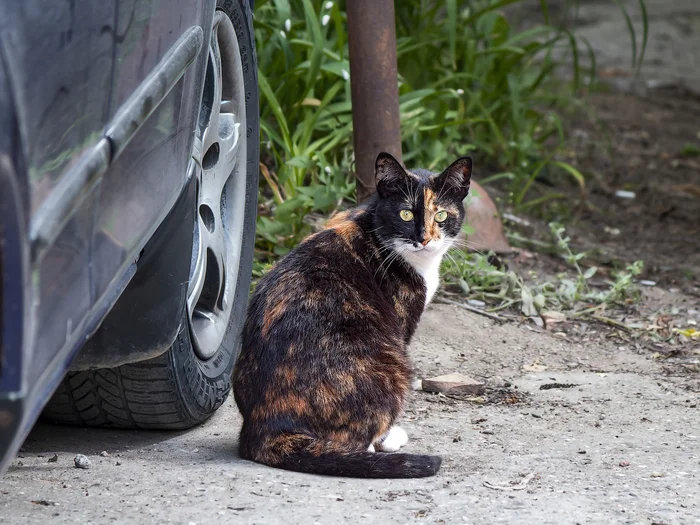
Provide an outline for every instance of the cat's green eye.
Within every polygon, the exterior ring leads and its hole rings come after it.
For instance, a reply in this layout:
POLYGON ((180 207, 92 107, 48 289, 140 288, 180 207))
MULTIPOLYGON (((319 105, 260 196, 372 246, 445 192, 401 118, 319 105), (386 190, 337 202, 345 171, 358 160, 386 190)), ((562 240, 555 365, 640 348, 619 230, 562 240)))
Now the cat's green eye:
POLYGON ((404 209, 400 211, 400 216, 403 221, 407 222, 413 220, 414 216, 414 214, 409 210, 404 209))
POLYGON ((438 212, 435 215, 435 221, 439 223, 440 223, 444 222, 447 218, 448 217, 448 213, 443 210, 438 212))

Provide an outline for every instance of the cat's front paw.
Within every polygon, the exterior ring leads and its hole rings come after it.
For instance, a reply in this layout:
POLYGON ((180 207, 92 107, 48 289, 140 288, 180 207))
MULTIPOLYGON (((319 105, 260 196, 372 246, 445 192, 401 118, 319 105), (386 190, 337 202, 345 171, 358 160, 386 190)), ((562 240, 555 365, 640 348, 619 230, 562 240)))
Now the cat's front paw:
POLYGON ((379 441, 375 444, 376 450, 384 452, 395 452, 408 443, 408 436, 405 430, 398 426, 392 426, 387 434, 379 441))

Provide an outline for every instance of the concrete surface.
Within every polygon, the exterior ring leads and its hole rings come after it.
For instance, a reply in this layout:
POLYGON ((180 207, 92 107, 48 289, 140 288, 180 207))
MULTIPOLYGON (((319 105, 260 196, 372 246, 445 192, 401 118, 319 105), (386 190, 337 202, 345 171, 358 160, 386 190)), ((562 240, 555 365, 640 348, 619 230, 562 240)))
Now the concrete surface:
MULTIPOLYGON (((682 85, 700 95, 700 42, 700 0, 644 0, 647 9, 649 24, 648 44, 640 73, 641 79, 646 81, 649 87, 673 84, 682 85)), ((631 57, 631 40, 623 14, 613 0, 580 1, 576 34, 587 39, 596 53, 596 59, 599 70, 617 70, 622 73, 632 74, 631 57)), ((637 35, 638 54, 642 45, 642 14, 638 0, 620 0, 627 10, 637 35)))
POLYGON ((235 451, 240 420, 231 398, 209 423, 185 433, 128 432, 64 428, 38 424, 0 485, 0 522, 9 524, 60 523, 241 523, 270 524, 283 523, 334 524, 341 523, 576 524, 700 524, 700 416, 697 374, 666 377, 660 363, 627 347, 598 342, 583 345, 513 324, 497 325, 490 320, 450 306, 434 305, 426 312, 412 348, 418 378, 456 371, 486 381, 489 387, 482 399, 458 399, 415 391, 402 423, 411 437, 406 450, 441 454, 445 460, 437 477, 417 480, 361 480, 328 478, 280 471, 239 460, 235 451), (80 452, 91 458, 90 470, 75 469, 72 458, 80 452), (539 389, 553 383, 579 385, 571 388, 539 389))

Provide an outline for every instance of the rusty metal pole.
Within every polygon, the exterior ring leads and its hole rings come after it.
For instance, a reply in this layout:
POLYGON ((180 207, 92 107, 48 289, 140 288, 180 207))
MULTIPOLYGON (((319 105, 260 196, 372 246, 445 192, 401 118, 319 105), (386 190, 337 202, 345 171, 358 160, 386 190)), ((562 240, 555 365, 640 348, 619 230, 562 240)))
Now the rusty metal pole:
POLYGON ((378 153, 385 150, 402 162, 398 91, 394 0, 348 0, 346 5, 350 64, 354 146, 357 183, 357 201, 361 202, 375 191, 374 172, 375 161, 378 153))

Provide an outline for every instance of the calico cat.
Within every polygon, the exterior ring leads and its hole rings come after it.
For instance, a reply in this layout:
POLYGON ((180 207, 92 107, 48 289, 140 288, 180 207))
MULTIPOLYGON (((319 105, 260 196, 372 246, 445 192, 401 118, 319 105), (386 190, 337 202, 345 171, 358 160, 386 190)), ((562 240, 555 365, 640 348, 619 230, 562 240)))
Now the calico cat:
POLYGON ((402 410, 410 386, 411 372, 406 350, 424 308, 437 290, 439 263, 460 232, 465 213, 463 201, 469 190, 472 163, 469 157, 460 158, 439 175, 423 170, 407 171, 390 155, 382 152, 376 160, 376 194, 364 204, 333 217, 324 230, 307 238, 260 280, 250 302, 242 338, 242 349, 234 370, 234 398, 244 419, 240 435, 240 457, 274 467, 308 473, 368 478, 405 478, 435 476, 442 462, 439 456, 380 453, 396 451, 408 441, 405 431, 393 424, 402 410))

